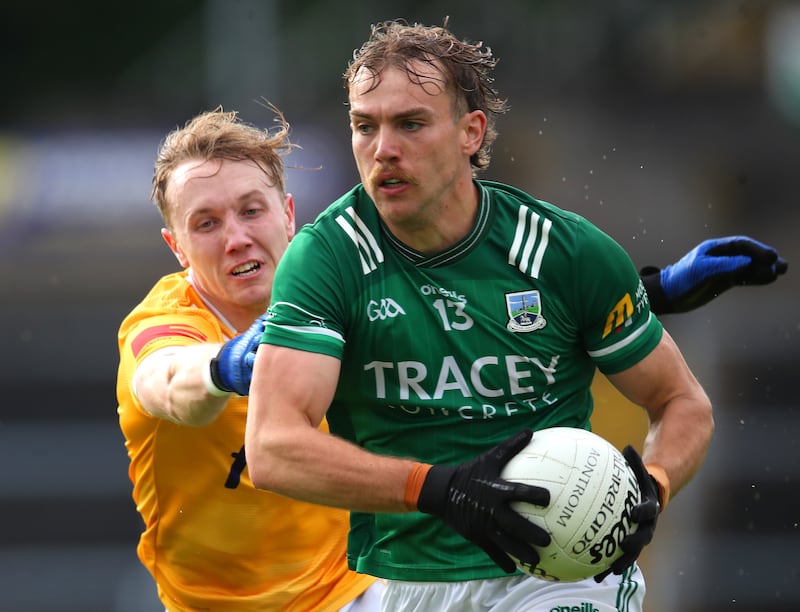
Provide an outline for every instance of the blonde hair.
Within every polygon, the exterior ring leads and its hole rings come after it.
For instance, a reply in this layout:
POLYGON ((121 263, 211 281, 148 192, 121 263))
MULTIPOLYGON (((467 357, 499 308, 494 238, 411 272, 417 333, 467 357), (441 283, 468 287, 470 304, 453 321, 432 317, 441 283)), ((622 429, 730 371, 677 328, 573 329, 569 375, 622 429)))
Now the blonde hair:
POLYGON ((221 106, 212 111, 204 112, 188 121, 182 128, 175 129, 166 136, 159 148, 155 163, 151 197, 158 208, 166 224, 170 225, 169 213, 170 209, 166 194, 169 182, 176 168, 185 162, 193 160, 207 161, 212 160, 253 161, 262 169, 272 183, 283 193, 285 189, 284 166, 282 156, 295 146, 289 140, 289 126, 280 110, 269 103, 269 107, 275 114, 275 122, 279 125, 272 130, 260 128, 240 120, 236 111, 224 111, 221 106))

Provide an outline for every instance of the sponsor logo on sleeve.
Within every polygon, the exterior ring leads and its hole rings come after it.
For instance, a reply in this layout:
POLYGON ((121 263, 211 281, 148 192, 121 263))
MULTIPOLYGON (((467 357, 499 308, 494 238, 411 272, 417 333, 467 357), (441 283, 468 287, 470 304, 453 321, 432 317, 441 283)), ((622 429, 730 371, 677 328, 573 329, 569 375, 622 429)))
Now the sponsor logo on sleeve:
POLYGON ((624 328, 632 324, 632 317, 634 313, 634 308, 632 298, 628 292, 617 303, 607 317, 606 323, 602 337, 603 340, 612 333, 616 333, 620 331, 624 328))

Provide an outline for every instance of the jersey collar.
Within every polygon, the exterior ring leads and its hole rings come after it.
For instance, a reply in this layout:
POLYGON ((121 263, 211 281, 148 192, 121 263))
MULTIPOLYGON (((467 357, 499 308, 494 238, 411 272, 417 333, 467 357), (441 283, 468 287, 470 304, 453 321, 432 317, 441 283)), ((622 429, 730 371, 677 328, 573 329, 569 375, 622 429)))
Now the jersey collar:
POLYGON ((423 254, 401 242, 391 233, 379 217, 382 232, 393 249, 400 255, 416 266, 433 268, 448 265, 462 258, 474 249, 488 230, 492 209, 492 205, 490 192, 480 182, 474 181, 479 191, 479 205, 475 222, 469 233, 456 243, 443 251, 433 254, 423 254))

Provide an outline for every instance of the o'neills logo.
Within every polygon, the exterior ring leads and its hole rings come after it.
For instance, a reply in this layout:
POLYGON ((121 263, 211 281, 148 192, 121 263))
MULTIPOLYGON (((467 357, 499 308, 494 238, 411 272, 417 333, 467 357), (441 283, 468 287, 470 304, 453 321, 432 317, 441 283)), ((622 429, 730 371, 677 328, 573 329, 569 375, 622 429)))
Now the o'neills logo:
POLYGON ((598 608, 595 607, 592 603, 588 602, 584 602, 579 605, 556 606, 550 609, 549 612, 598 612, 598 608))
POLYGON ((598 563, 605 559, 614 555, 622 539, 631 531, 632 523, 630 512, 638 501, 636 491, 637 483, 634 476, 627 468, 625 460, 620 456, 615 456, 612 466, 612 478, 601 505, 588 527, 579 540, 573 546, 571 551, 575 554, 581 554, 588 549, 592 558, 591 563, 598 563), (606 529, 607 523, 615 518, 615 510, 620 502, 619 498, 622 493, 622 485, 626 477, 628 481, 624 500, 622 500, 623 508, 618 520, 610 527, 606 529), (601 531, 605 531, 605 535, 598 540, 598 536, 601 531))

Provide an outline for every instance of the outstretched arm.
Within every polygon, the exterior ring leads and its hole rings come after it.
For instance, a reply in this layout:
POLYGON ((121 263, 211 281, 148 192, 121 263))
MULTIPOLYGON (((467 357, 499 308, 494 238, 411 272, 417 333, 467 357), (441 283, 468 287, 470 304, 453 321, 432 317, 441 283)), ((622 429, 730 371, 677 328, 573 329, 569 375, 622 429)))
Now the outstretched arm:
POLYGON ((786 272, 788 265, 775 249, 746 236, 732 236, 705 240, 678 261, 662 269, 652 266, 644 267, 640 273, 649 297, 652 311, 657 314, 686 312, 704 305, 731 287, 738 285, 762 285, 772 283, 780 275, 786 272))
POLYGON ((242 395, 248 395, 256 349, 264 329, 264 318, 260 317, 246 331, 225 343, 202 343, 186 346, 166 347, 155 352, 144 359, 138 366, 133 378, 134 391, 143 408, 151 415, 185 425, 202 426, 212 422, 224 408, 232 391, 242 395))

